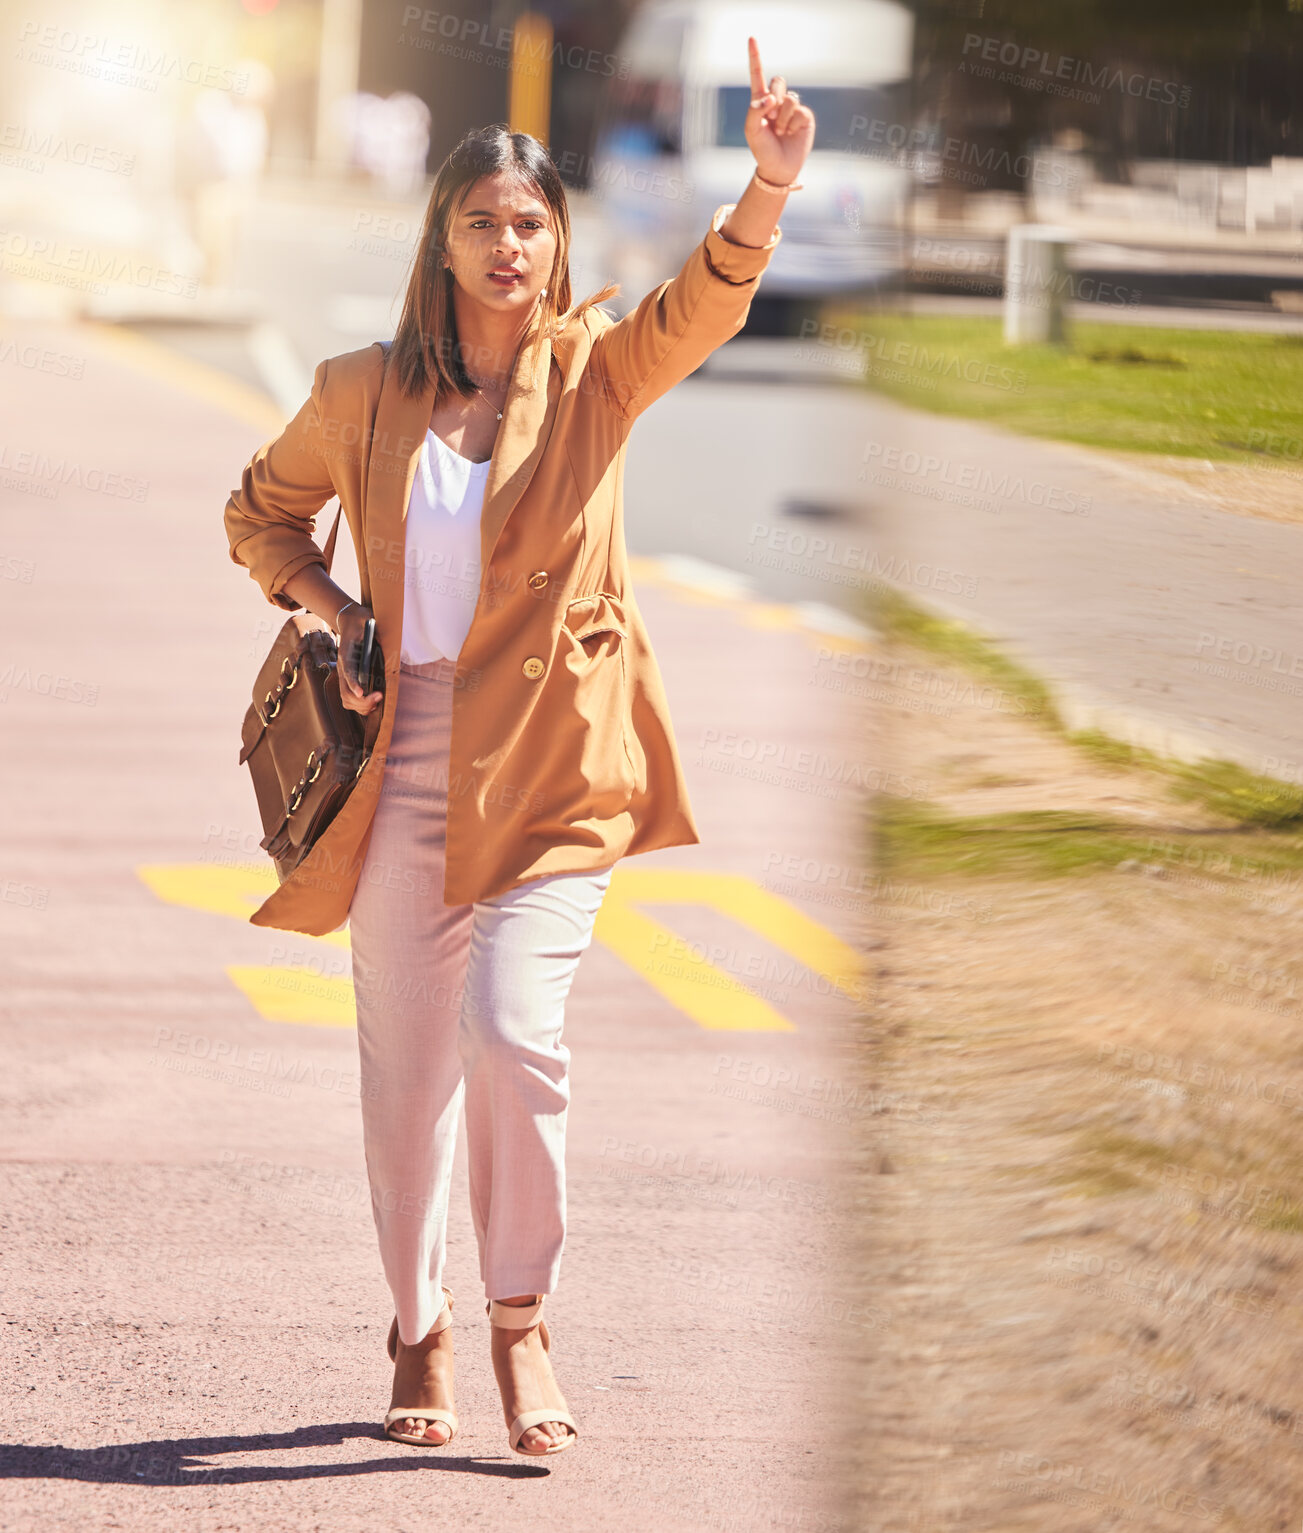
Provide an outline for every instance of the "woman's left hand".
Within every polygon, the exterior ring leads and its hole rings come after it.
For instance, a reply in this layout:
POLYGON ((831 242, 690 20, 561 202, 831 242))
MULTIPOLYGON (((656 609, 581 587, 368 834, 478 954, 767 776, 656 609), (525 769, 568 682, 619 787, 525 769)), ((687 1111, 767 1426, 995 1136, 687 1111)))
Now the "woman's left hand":
POLYGON ((814 113, 800 103, 797 93, 787 91, 785 77, 774 75, 766 89, 756 38, 748 37, 752 99, 743 130, 762 177, 778 184, 787 184, 795 181, 812 147, 815 127, 814 113))

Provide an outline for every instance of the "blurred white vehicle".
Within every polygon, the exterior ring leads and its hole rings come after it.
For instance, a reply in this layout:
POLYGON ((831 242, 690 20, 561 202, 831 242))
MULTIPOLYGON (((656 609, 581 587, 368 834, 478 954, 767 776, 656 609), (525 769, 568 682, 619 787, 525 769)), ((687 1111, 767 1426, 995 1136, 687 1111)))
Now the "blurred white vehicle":
POLYGON ((755 164, 742 132, 750 98, 746 37, 755 35, 766 78, 780 73, 816 115, 816 141, 800 178, 804 189, 789 195, 780 219, 783 235, 764 276, 753 311, 867 291, 900 272, 903 262, 902 229, 910 172, 898 147, 908 137, 906 105, 913 36, 912 15, 894 0, 647 0, 631 20, 617 51, 598 126, 590 188, 602 227, 605 272, 623 285, 609 306, 620 315, 677 270, 719 204, 738 199, 755 164))

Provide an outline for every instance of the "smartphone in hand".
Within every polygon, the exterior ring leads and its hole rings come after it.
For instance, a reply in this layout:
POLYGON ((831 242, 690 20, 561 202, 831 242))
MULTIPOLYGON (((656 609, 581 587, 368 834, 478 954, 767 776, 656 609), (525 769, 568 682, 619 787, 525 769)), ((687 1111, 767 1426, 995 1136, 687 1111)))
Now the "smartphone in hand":
POLYGON ((369 616, 364 626, 361 639, 354 642, 352 650, 353 672, 364 695, 383 690, 384 678, 383 656, 376 634, 376 620, 369 616))

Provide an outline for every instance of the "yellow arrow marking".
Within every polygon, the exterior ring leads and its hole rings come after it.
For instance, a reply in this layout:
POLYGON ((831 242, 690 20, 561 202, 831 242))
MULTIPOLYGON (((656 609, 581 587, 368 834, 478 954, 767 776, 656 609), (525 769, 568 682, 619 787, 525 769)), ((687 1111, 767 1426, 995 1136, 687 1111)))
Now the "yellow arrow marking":
POLYGON ((687 950, 671 956, 676 933, 621 901, 611 899, 616 885, 613 878, 593 933, 680 1011, 705 1028, 756 1031, 793 1031, 794 1026, 762 999, 704 959, 687 950))
POLYGON ((632 908, 634 904, 692 904, 709 906, 732 918, 826 979, 851 998, 861 999, 866 988, 859 952, 782 897, 762 888, 747 876, 674 870, 620 870, 613 875, 593 933, 663 995, 701 1027, 714 1030, 793 1031, 794 1025, 746 986, 693 951, 693 945, 668 927, 632 908))
MULTIPOLYGON (((745 875, 675 870, 619 870, 613 875, 593 934, 676 1008, 700 1026, 711 1030, 794 1031, 794 1025, 739 979, 712 964, 697 945, 635 905, 704 905, 728 916, 858 1001, 866 993, 862 961, 858 951, 784 898, 764 889, 745 875)), ((284 966, 232 965, 226 972, 264 1020, 341 1027, 355 1026, 354 986, 348 977, 313 974, 284 966)), ((205 863, 142 865, 136 871, 156 896, 167 903, 243 920, 279 885, 272 867, 259 864, 225 867, 205 863)), ((349 933, 345 930, 306 940, 348 948, 349 933)))
POLYGON ((225 970, 263 1019, 274 1022, 349 1028, 357 1026, 353 984, 350 978, 314 975, 283 967, 231 965, 225 970))
MULTIPOLYGON (((229 867, 205 863, 143 865, 135 870, 150 889, 164 902, 247 921, 249 916, 279 885, 271 865, 252 864, 229 867)), ((303 940, 320 941, 346 948, 350 946, 347 929, 303 940)))

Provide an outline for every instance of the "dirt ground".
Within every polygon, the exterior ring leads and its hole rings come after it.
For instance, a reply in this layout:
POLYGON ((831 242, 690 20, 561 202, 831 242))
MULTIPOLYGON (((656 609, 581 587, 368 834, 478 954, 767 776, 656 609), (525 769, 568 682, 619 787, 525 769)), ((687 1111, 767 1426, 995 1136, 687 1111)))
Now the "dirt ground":
POLYGON ((1080 449, 1181 502, 1214 507, 1227 512, 1287 523, 1303 523, 1303 439, 1283 441, 1280 456, 1273 462, 1256 465, 1151 453, 1097 452, 1093 449, 1080 449))
MULTIPOLYGON (((957 854, 973 839, 957 821, 1014 812, 1057 810, 1111 821, 1135 841, 1134 853, 1068 870, 1072 858, 986 863, 982 876, 954 876, 904 843, 878 840, 875 1003, 866 1081, 880 1106, 863 1141, 856 1210, 862 1287, 881 1320, 860 1336, 862 1500, 853 1525, 878 1533, 1007 1533, 1028 1529, 1083 1533, 1125 1525, 1156 1533, 1205 1527, 1266 1533, 1303 1527, 1303 967, 1303 872, 1274 869, 1259 856, 1299 846, 1281 835, 1228 836, 1229 821, 1173 797, 1161 775, 1100 765, 1019 714, 1009 701, 909 650, 892 649, 897 666, 876 697, 876 753, 907 795, 904 808, 948 815, 957 854)), ((1063 846, 1094 831, 1063 829, 1063 846)))

